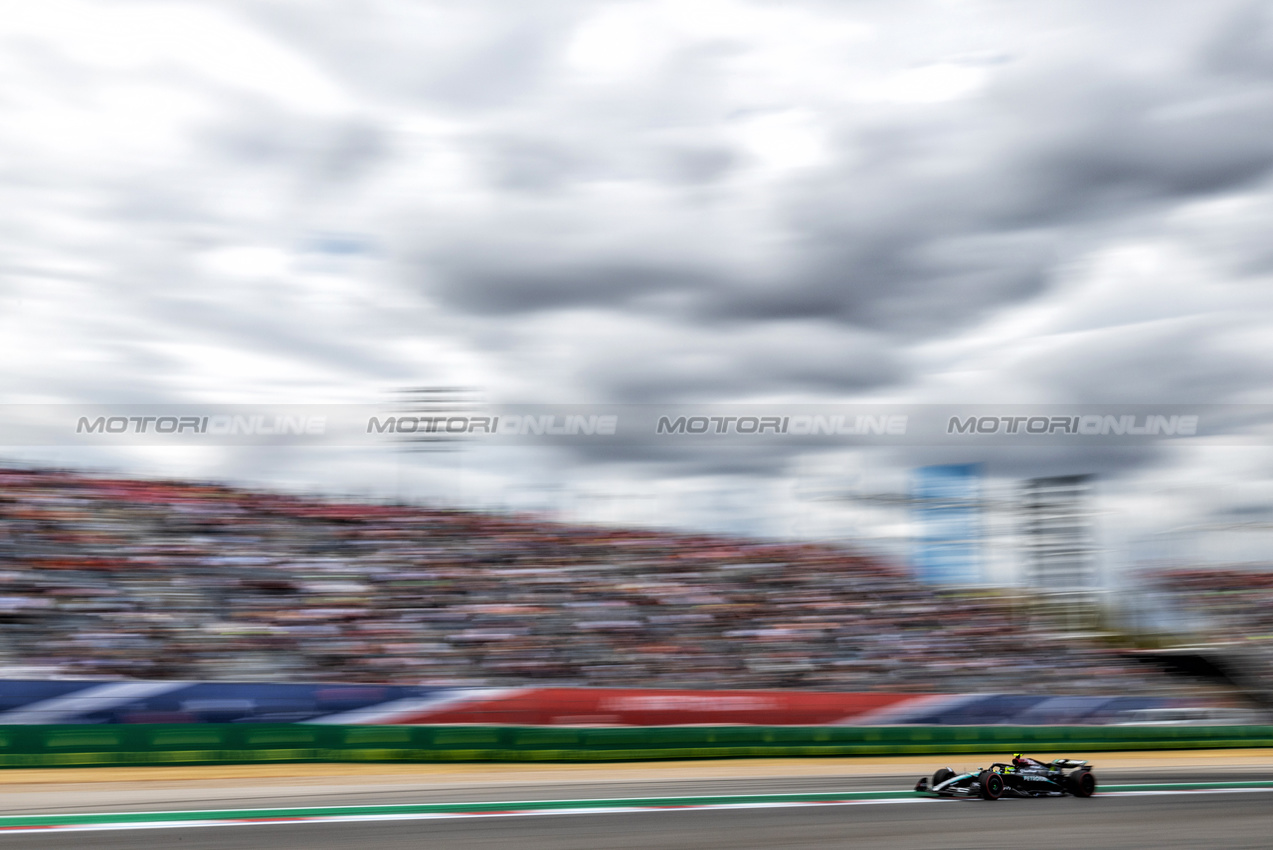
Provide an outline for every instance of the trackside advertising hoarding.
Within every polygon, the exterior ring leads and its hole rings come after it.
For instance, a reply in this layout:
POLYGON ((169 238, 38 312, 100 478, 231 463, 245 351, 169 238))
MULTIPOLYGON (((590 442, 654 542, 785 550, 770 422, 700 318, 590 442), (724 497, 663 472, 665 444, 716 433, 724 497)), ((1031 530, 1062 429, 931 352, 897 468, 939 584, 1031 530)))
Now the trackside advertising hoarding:
POLYGON ((618 689, 569 687, 511 687, 463 688, 414 685, 65 680, 0 680, 0 726, 45 725, 276 723, 335 725, 500 724, 523 726, 669 726, 706 724, 799 726, 854 725, 1100 724, 1118 722, 1137 712, 1186 705, 1179 700, 1145 697, 863 693, 757 690, 618 689))

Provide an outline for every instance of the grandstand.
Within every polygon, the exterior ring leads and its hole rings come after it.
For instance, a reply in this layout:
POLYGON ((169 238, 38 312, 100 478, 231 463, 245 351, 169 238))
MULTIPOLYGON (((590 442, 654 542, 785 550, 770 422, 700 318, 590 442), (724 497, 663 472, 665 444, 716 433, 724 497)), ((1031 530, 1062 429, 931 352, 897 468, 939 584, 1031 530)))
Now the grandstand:
POLYGON ((1181 670, 1207 670, 1236 684, 1250 701, 1268 708, 1273 706, 1273 572, 1263 569, 1228 567, 1164 569, 1142 576, 1148 590, 1165 609, 1169 621, 1180 625, 1176 633, 1159 637, 1162 648, 1154 653, 1181 670))
POLYGON ((10 676, 364 682, 448 685, 574 684, 623 687, 774 688, 931 693, 994 691, 1079 694, 1168 695, 1182 685, 1094 641, 1042 632, 1017 616, 1009 602, 990 593, 931 589, 871 556, 826 546, 568 525, 535 518, 297 497, 219 485, 92 476, 48 469, 0 469, 0 661, 10 676))

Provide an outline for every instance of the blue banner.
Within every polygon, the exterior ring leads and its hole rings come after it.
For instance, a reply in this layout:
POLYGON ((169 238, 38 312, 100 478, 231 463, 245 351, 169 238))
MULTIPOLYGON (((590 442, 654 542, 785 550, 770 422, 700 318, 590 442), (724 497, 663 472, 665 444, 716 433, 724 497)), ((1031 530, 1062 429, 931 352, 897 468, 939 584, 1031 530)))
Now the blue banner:
POLYGON ((917 530, 913 555, 914 572, 921 581, 936 584, 972 585, 983 581, 981 558, 982 539, 980 466, 976 464, 925 466, 916 470, 912 485, 912 502, 917 530))

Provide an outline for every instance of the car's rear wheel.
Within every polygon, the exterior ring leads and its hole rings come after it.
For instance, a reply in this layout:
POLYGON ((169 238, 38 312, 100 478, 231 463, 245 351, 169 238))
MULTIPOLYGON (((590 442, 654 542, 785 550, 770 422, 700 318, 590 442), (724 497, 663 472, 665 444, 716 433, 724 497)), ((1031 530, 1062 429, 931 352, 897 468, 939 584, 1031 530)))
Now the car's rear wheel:
POLYGON ((1096 787, 1096 781, 1090 770, 1082 770, 1069 776, 1069 790, 1076 797, 1080 797, 1085 798, 1090 797, 1094 794, 1096 787))
POLYGON ((934 773, 932 780, 931 787, 935 787, 957 775, 953 770, 947 768, 941 768, 934 773))
POLYGON ((984 771, 980 776, 981 796, 987 800, 997 800, 1002 796, 1004 789, 1004 782, 1003 778, 1000 774, 989 771, 984 771))

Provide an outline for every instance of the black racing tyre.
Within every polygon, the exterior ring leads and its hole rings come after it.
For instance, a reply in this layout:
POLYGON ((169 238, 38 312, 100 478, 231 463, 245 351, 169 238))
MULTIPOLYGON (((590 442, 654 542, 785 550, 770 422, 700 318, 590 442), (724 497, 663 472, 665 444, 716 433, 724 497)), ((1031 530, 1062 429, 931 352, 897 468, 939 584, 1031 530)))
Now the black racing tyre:
POLYGON ((981 796, 987 800, 997 800, 1002 796, 1004 789, 1004 782, 1003 778, 1000 774, 989 771, 983 771, 980 775, 981 796))
POLYGON ((1080 770, 1070 776, 1068 781, 1070 793, 1075 797, 1086 798, 1091 797, 1094 793, 1096 789, 1096 781, 1090 770, 1080 770))
POLYGON ((948 768, 940 768, 934 774, 931 783, 931 787, 935 787, 957 775, 954 771, 948 768))

